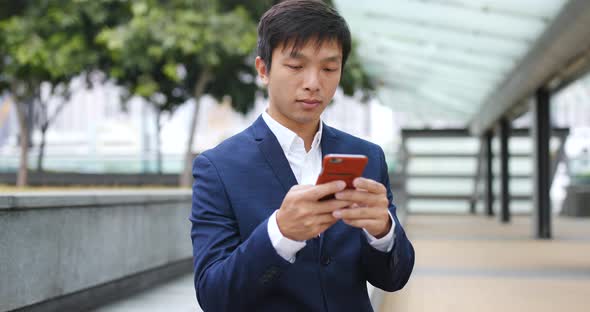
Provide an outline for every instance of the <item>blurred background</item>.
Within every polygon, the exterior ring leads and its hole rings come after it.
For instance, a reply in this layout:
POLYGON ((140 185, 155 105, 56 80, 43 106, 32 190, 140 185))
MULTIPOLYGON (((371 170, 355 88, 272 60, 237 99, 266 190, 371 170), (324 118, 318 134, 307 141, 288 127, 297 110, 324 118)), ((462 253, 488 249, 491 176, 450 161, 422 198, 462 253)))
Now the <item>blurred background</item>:
MULTIPOLYGON (((199 311, 193 289, 188 215, 191 203, 191 163, 194 156, 248 127, 267 106, 266 94, 254 71, 257 21, 277 1, 197 0, 135 0, 0 1, 0 311, 85 311, 199 311)), ((583 0, 371 0, 365 1, 331 0, 352 29, 354 45, 338 91, 322 118, 327 124, 380 145, 386 154, 397 212, 416 249, 417 259, 413 276, 404 290, 391 294, 367 286, 375 311, 553 311, 559 309, 586 311, 590 292, 590 11, 590 2, 583 0)))

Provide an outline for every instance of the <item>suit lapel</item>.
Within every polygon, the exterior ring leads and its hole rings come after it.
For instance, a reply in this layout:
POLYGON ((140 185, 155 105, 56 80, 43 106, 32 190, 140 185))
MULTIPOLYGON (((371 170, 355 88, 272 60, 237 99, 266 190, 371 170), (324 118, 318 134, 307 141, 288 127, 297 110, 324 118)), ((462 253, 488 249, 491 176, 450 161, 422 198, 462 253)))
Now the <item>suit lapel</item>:
POLYGON ((292 171, 288 161, 277 139, 261 117, 254 122, 253 127, 255 139, 261 152, 264 156, 267 162, 284 188, 285 192, 288 192, 291 187, 297 184, 297 181, 292 171))
POLYGON ((322 160, 325 155, 332 153, 343 153, 342 148, 339 143, 338 137, 332 128, 328 127, 325 123, 323 123, 321 143, 320 143, 322 151, 322 160))

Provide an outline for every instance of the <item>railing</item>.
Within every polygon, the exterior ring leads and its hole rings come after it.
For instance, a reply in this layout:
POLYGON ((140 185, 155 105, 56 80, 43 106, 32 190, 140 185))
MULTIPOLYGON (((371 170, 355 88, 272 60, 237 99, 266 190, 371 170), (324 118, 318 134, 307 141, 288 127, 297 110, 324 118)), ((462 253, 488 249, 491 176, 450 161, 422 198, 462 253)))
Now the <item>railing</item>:
MULTIPOLYGON (((66 155, 62 154, 54 155, 50 155, 45 156, 43 166, 45 171, 62 172, 95 173, 157 173, 157 157, 154 155, 87 155, 66 155)), ((184 163, 182 155, 162 155, 162 173, 179 174, 183 168, 184 163)), ((14 154, 8 155, 4 154, 0 154, 0 172, 16 172, 19 167, 19 156, 14 154)), ((28 162, 28 168, 33 171, 37 169, 37 153, 29 153, 28 162)))
MULTIPOLYGON (((404 178, 409 212, 414 213, 426 212, 475 213, 479 204, 483 203, 482 180, 487 175, 484 169, 485 147, 482 141, 470 135, 466 129, 419 130, 407 130, 402 130, 402 143, 400 153, 401 174, 404 178)), ((523 144, 529 134, 528 129, 513 129, 511 133, 512 139, 510 157, 510 187, 514 190, 510 192, 510 200, 514 202, 516 212, 530 213, 532 196, 531 186, 532 176, 532 154, 529 147, 523 144)), ((555 175, 558 163, 565 160, 564 146, 569 130, 563 128, 553 129, 551 181, 555 175)), ((499 164, 494 163, 493 176, 498 176, 499 164)), ((497 143, 492 148, 493 154, 498 155, 497 143)), ((499 197, 498 191, 493 197, 499 197)))

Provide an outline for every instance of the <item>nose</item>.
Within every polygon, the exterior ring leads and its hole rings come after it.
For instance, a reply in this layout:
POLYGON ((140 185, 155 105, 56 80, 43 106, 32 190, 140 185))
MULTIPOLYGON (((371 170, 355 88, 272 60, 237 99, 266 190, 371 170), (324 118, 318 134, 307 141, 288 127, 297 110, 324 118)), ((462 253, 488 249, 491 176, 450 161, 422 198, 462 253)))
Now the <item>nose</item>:
POLYGON ((309 70, 306 74, 304 78, 304 82, 303 86, 306 91, 312 92, 316 92, 320 90, 320 80, 319 73, 315 70, 309 70))

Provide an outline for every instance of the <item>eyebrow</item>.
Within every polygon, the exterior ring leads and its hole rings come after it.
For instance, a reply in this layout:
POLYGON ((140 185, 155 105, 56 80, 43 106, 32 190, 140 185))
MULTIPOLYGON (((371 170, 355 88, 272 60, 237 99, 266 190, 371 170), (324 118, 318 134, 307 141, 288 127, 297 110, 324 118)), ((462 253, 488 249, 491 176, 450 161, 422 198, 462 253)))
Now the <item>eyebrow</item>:
MULTIPOLYGON (((290 58, 299 59, 308 59, 308 57, 298 51, 291 51, 290 55, 289 56, 290 58)), ((321 62, 338 62, 341 60, 341 56, 337 55, 332 56, 328 57, 322 59, 321 62)))

